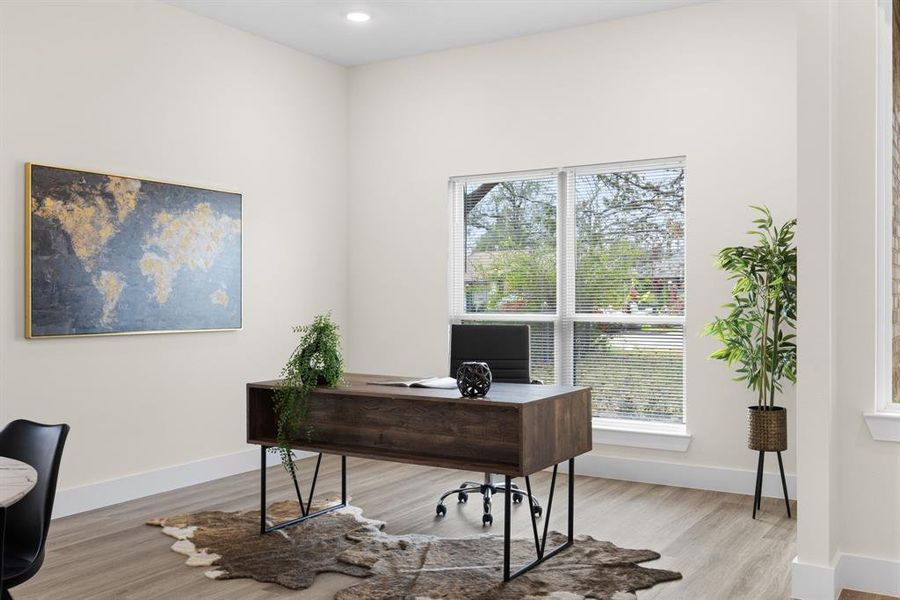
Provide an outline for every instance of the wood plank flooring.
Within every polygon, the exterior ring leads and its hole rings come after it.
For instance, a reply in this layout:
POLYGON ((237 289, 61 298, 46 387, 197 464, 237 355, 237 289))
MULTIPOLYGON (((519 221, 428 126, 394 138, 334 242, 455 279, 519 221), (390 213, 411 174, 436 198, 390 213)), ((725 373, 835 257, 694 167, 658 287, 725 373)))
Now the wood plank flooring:
POLYGON ((839 600, 900 600, 898 597, 878 594, 874 594, 844 589, 840 595, 839 600))
MULTIPOLYGON (((795 520, 787 520, 782 500, 765 499, 758 520, 751 520, 751 497, 738 495, 578 476, 576 484, 576 533, 587 534, 625 547, 654 549, 663 557, 646 565, 682 571, 684 579, 638 593, 638 599, 781 600, 789 597, 791 559, 795 554, 795 520)), ((265 600, 287 598, 299 600, 331 598, 336 590, 358 582, 355 578, 332 574, 320 575, 311 589, 298 592, 249 580, 212 581, 204 577, 202 568, 186 567, 184 557, 169 550, 172 540, 144 522, 154 517, 208 509, 232 510, 257 508, 259 499, 258 473, 247 473, 53 521, 45 565, 34 579, 12 590, 15 600, 156 599, 265 600)), ((481 533, 481 504, 474 496, 467 505, 449 504, 446 518, 436 519, 433 511, 439 494, 466 479, 481 480, 477 474, 372 461, 349 459, 348 486, 353 504, 363 507, 366 515, 386 521, 389 533, 415 532, 451 536, 481 533)), ((339 458, 324 457, 317 489, 323 493, 339 491, 339 458)), ((291 485, 279 466, 269 469, 269 501, 291 497, 291 485)), ((565 476, 559 477, 551 528, 565 529, 565 476)), ((512 535, 524 537, 531 534, 527 513, 517 506, 512 535)), ((537 495, 545 499, 550 476, 544 472, 533 477, 537 495)), ((494 533, 502 535, 502 499, 496 499, 494 533)), ((303 473, 312 472, 313 459, 304 460, 303 473)))

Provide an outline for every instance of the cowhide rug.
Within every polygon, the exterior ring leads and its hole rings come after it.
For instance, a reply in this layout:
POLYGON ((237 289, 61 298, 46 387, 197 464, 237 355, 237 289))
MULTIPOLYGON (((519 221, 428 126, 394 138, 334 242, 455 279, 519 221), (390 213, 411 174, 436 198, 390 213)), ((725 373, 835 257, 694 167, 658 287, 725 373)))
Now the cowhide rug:
MULTIPOLYGON (((251 578, 258 581, 276 583, 291 589, 303 589, 311 586, 317 573, 336 572, 358 577, 367 577, 372 574, 367 568, 339 561, 338 555, 358 542, 347 537, 347 533, 362 528, 380 530, 385 523, 363 518, 361 509, 351 506, 315 518, 293 527, 263 535, 259 534, 259 511, 233 512, 209 511, 150 520, 148 524, 162 527, 163 533, 177 539, 170 549, 187 556, 186 564, 190 566, 213 567, 204 573, 211 579, 251 578)), ((299 516, 299 505, 295 500, 271 504, 266 510, 269 525, 299 516)), ((313 503, 312 510, 318 510, 334 502, 313 503)))
MULTIPOLYGON (((676 572, 642 567, 636 564, 660 558, 652 550, 630 550, 580 535, 571 548, 509 583, 502 583, 502 537, 486 534, 460 538, 442 538, 425 535, 391 535, 383 532, 384 523, 364 518, 360 509, 352 506, 323 515, 293 527, 259 536, 259 511, 235 512, 210 511, 153 520, 147 523, 162 527, 165 534, 177 539, 171 549, 188 556, 187 565, 209 567, 206 575, 212 579, 249 578, 298 590, 311 586, 317 573, 335 572, 368 579, 337 593, 336 600, 376 600, 401 598, 423 600, 474 598, 488 600, 546 598, 564 600, 624 600, 637 598, 633 592, 682 577, 676 572)), ((511 556, 513 567, 534 559, 534 538, 512 540, 511 556)), ((297 502, 272 503, 267 513, 274 522, 289 519, 298 514, 297 502)), ((550 549, 564 540, 563 535, 552 531, 546 545, 550 549)))
MULTIPOLYGON (((342 552, 338 560, 370 568, 373 576, 365 582, 342 591, 335 596, 336 600, 377 600, 397 598, 436 599, 476 598, 481 599, 525 599, 538 598, 622 600, 635 598, 634 592, 662 582, 681 579, 680 573, 641 567, 637 563, 658 559, 661 555, 649 550, 629 550, 586 536, 578 536, 572 546, 538 567, 507 583, 502 582, 503 545, 501 537, 487 534, 463 538, 442 538, 424 535, 390 535, 376 529, 361 529, 347 534, 359 543, 342 552)), ((535 545, 532 539, 513 539, 511 546, 511 561, 513 570, 535 559, 535 545)), ((549 549, 564 542, 565 535, 552 531, 545 547, 549 549)))

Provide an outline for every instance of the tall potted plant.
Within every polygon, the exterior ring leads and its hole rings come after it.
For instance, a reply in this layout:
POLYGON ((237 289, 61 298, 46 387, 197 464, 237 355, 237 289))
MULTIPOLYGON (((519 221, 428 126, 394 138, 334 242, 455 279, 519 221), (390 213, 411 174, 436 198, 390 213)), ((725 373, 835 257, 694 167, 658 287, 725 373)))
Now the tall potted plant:
POLYGON ((341 354, 339 329, 328 314, 316 316, 311 324, 294 327, 293 331, 300 335, 300 341, 282 371, 282 378, 274 393, 274 406, 277 423, 276 438, 278 451, 285 469, 296 483, 296 477, 291 442, 304 433, 309 434, 313 428, 309 418, 308 396, 317 385, 336 386, 343 376, 343 363, 341 354))
POLYGON ((796 346, 795 342, 797 253, 794 241, 796 219, 789 220, 779 227, 774 224, 769 208, 752 206, 761 215, 753 221, 755 228, 747 233, 756 236, 756 245, 727 247, 718 252, 717 264, 734 283, 732 290, 732 302, 724 305, 729 311, 725 317, 717 317, 705 327, 704 333, 720 341, 723 346, 711 354, 710 358, 725 361, 729 366, 736 367, 736 381, 742 381, 751 389, 757 392, 757 404, 748 407, 748 446, 755 451, 779 452, 787 449, 786 410, 776 404, 776 394, 782 392, 783 379, 796 383, 796 346))

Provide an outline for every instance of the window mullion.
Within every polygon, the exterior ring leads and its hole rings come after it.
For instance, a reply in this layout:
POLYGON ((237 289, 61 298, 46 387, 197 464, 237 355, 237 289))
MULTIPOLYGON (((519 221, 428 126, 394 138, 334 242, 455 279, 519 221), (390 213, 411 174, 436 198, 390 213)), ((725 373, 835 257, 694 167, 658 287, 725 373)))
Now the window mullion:
POLYGON ((462 196, 464 183, 459 181, 451 180, 449 184, 450 214, 449 255, 449 272, 448 276, 449 288, 449 311, 452 320, 458 321, 465 311, 465 287, 463 282, 465 266, 465 229, 462 196))
POLYGON ((557 228, 558 242, 558 311, 559 317, 556 328, 557 332, 557 363, 560 383, 570 385, 574 383, 574 326, 572 318, 575 311, 575 230, 574 207, 574 185, 572 185, 570 170, 560 170, 558 188, 559 191, 557 228))

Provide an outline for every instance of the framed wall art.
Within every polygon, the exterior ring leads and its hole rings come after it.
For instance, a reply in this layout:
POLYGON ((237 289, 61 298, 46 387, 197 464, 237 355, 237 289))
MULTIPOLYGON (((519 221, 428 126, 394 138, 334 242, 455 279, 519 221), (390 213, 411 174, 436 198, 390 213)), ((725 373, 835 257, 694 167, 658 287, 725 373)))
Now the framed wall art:
POLYGON ((25 301, 25 336, 31 338, 241 329, 242 322, 242 195, 235 193, 136 178, 33 164, 26 164, 25 301))

